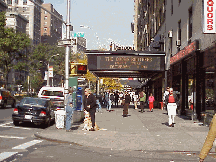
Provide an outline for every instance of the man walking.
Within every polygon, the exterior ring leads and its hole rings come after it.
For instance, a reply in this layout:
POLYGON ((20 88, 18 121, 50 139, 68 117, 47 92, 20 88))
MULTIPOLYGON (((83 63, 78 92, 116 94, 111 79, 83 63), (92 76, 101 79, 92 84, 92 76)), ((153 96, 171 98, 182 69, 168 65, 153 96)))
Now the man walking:
POLYGON ((144 91, 141 91, 139 97, 140 103, 141 113, 145 112, 144 109, 144 105, 146 101, 146 95, 144 91))
POLYGON ((66 101, 65 99, 66 107, 66 132, 70 132, 71 130, 71 125, 72 117, 74 109, 73 97, 72 96, 73 91, 72 87, 69 87, 69 94, 66 95, 66 101))
POLYGON ((118 92, 117 90, 115 93, 115 108, 117 106, 118 108, 118 101, 119 97, 118 92))

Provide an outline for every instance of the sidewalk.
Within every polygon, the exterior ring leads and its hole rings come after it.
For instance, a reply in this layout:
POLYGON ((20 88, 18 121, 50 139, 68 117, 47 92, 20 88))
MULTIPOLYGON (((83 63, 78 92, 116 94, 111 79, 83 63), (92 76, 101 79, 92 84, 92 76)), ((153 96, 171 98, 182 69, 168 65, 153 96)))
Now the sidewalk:
MULTIPOLYGON (((78 144, 78 145, 98 147, 105 148, 109 148, 115 150, 148 150, 175 151, 180 151, 199 152, 201 149, 209 129, 209 128, 205 126, 201 126, 197 123, 191 120, 184 119, 178 116, 175 117, 175 127, 168 127, 168 115, 166 115, 166 111, 158 109, 154 109, 154 112, 149 112, 146 108, 144 113, 139 113, 140 109, 137 110, 133 109, 129 109, 129 116, 124 118, 122 116, 122 108, 113 108, 114 111, 109 112, 104 109, 102 113, 96 113, 96 124, 103 130, 95 131, 83 131, 83 123, 76 123, 72 125, 72 132, 66 132, 65 129, 56 129, 55 124, 47 129, 42 131, 35 134, 36 137, 52 140, 61 141, 78 144)), ((215 152, 215 149, 212 149, 211 152, 215 152)))

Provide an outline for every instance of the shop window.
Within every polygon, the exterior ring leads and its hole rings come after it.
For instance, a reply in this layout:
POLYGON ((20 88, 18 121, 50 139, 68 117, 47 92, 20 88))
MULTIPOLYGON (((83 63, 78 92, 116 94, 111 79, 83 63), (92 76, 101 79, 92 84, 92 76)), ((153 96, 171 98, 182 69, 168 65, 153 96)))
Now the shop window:
POLYGON ((20 2, 17 0, 15 0, 15 4, 18 4, 20 2))
POLYGON ((216 67, 212 66, 205 69, 205 110, 208 111, 212 111, 214 113, 215 110, 214 105, 215 101, 214 100, 214 85, 215 87, 214 82, 214 68, 216 67))

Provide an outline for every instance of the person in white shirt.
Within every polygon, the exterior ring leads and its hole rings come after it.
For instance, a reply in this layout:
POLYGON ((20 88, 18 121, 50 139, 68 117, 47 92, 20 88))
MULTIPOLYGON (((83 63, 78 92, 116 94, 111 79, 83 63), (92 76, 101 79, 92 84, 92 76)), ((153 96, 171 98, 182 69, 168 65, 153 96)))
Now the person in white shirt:
POLYGON ((136 95, 133 95, 134 103, 135 109, 137 109, 137 107, 138 95, 134 94, 136 95))

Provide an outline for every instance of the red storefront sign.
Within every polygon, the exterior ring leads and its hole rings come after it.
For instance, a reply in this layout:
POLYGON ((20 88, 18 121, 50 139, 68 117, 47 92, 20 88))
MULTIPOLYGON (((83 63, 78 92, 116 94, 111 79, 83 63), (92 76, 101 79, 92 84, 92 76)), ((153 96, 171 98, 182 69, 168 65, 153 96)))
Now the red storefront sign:
POLYGON ((216 3, 215 5, 216 1, 216 0, 204 0, 204 14, 203 16, 204 20, 203 27, 204 33, 216 33, 215 21, 215 17, 216 3))
POLYGON ((193 42, 189 45, 184 48, 184 49, 180 51, 172 57, 170 59, 170 65, 182 59, 193 52, 197 50, 198 45, 198 41, 195 41, 193 42))

